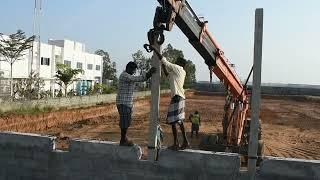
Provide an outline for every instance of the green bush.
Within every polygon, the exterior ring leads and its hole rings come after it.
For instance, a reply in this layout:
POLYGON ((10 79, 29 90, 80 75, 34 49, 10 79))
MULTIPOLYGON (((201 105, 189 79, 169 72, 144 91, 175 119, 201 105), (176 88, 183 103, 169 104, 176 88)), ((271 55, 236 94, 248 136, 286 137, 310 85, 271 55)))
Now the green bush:
POLYGON ((72 89, 67 93, 67 97, 72 97, 77 95, 76 91, 72 89))
POLYGON ((115 88, 117 87, 112 86, 108 86, 103 84, 102 87, 102 94, 110 94, 115 93, 117 89, 115 88))
POLYGON ((93 88, 90 86, 89 86, 86 91, 86 95, 92 95, 93 93, 93 88))
POLYGON ((34 115, 43 113, 48 112, 50 112, 54 110, 54 107, 50 106, 41 107, 38 105, 33 106, 35 107, 22 107, 18 109, 16 109, 9 111, 5 111, 7 112, 0 111, 0 116, 5 116, 13 114, 16 115, 20 115, 29 114, 34 115))
POLYGON ((58 97, 63 97, 63 94, 61 89, 57 92, 59 93, 55 96, 58 97))

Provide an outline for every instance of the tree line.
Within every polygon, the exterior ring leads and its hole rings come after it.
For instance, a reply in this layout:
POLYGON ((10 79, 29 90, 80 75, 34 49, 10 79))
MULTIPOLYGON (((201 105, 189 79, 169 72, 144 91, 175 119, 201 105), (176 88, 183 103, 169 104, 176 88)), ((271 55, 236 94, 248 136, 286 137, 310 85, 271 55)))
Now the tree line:
MULTIPOLYGON (((141 76, 142 72, 146 72, 151 66, 151 57, 146 57, 140 49, 136 53, 132 54, 133 61, 137 64, 139 69, 138 71, 141 76)), ((195 72, 196 74, 196 69, 195 65, 191 60, 187 60, 187 64, 185 68, 186 73, 185 84, 185 88, 191 88, 194 84, 196 81, 196 77, 195 72)), ((175 62, 179 56, 180 57, 185 58, 182 50, 177 49, 175 48, 170 44, 169 44, 164 48, 163 52, 163 56, 170 62, 175 63, 175 62)), ((169 88, 169 82, 165 76, 161 76, 160 83, 160 85, 162 89, 167 88, 169 88)))
MULTIPOLYGON (((0 61, 4 61, 10 64, 10 92, 11 98, 17 95, 26 99, 34 99, 46 96, 43 90, 44 84, 44 80, 38 76, 40 75, 32 71, 26 79, 21 79, 13 83, 12 71, 15 62, 22 60, 24 56, 30 48, 32 48, 35 36, 27 37, 22 30, 19 30, 15 33, 10 35, 6 39, 1 32, 0 35, 0 61)), ((117 73, 116 62, 112 61, 108 52, 99 48, 95 53, 96 54, 102 56, 103 64, 102 84, 95 84, 92 89, 90 86, 87 90, 89 93, 111 93, 116 91, 118 80, 117 73)), ((60 90, 60 93, 66 95, 68 94, 67 90, 69 85, 78 80, 76 77, 80 74, 85 72, 81 69, 74 69, 64 64, 56 64, 56 83, 63 89, 64 93, 60 90)), ((132 59, 138 66, 138 74, 140 75, 151 67, 151 58, 146 56, 141 50, 139 50, 132 54, 132 59)), ((191 87, 196 81, 196 77, 195 75, 196 69, 194 64, 191 60, 187 60, 186 72, 185 87, 187 88, 191 87)), ((183 51, 175 48, 169 43, 163 51, 163 55, 171 62, 174 63, 178 57, 184 58, 183 51)), ((169 88, 168 80, 165 77, 161 77, 161 88, 169 88)), ((0 77, 4 75, 0 70, 0 77)), ((74 94, 70 91, 70 95, 74 94)), ((142 87, 147 89, 148 87, 142 87)))

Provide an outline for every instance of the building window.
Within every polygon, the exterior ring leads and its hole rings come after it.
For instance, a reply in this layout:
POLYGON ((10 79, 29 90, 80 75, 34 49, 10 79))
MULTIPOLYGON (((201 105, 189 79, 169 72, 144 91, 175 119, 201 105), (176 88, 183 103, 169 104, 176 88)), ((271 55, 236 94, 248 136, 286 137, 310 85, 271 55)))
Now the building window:
POLYGON ((96 70, 100 71, 100 65, 96 65, 96 70))
POLYGON ((41 65, 45 65, 49 66, 50 64, 50 58, 41 57, 41 65))
POLYGON ((64 60, 64 64, 70 67, 71 67, 71 61, 64 60))
POLYGON ((87 68, 88 70, 92 70, 93 66, 93 64, 87 64, 87 68))
POLYGON ((83 64, 79 62, 77 62, 77 68, 79 69, 83 69, 83 64))

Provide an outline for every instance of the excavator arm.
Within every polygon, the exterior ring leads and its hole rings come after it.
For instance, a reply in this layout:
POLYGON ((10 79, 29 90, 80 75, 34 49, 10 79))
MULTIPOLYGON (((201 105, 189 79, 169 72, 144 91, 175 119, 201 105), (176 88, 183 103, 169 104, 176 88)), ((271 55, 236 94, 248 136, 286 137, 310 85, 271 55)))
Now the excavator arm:
MULTIPOLYGON (((167 21, 165 30, 171 30, 170 25, 174 22, 181 30, 185 34, 188 39, 190 43, 199 53, 203 58, 208 66, 224 84, 227 88, 228 86, 233 96, 238 97, 242 100, 245 100, 245 93, 241 93, 243 89, 241 82, 233 70, 228 63, 228 61, 223 52, 221 48, 217 42, 208 30, 207 21, 201 21, 198 17, 194 12, 191 7, 187 1, 169 0, 158 0, 162 7, 161 9, 166 12, 168 12, 168 16, 170 16, 167 21)), ((159 18, 154 21, 163 19, 159 18)))
POLYGON ((190 43, 198 52, 202 56, 210 71, 210 74, 214 73, 221 81, 224 85, 228 92, 226 100, 225 111, 223 122, 223 132, 226 144, 228 146, 239 146, 243 138, 243 132, 249 104, 248 103, 248 98, 246 89, 230 65, 221 48, 213 36, 208 31, 207 21, 201 21, 186 0, 158 0, 161 6, 157 7, 153 23, 154 28, 149 31, 148 35, 149 43, 154 44, 153 39, 156 35, 157 43, 161 45, 164 41, 163 31, 171 31, 174 24, 176 24, 188 39, 190 43))

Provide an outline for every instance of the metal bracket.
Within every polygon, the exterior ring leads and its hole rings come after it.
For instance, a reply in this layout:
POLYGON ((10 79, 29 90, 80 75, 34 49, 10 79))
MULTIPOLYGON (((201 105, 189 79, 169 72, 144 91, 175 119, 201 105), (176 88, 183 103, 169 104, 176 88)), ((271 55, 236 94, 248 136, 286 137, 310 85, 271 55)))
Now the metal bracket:
POLYGON ((160 125, 157 125, 156 137, 154 138, 156 138, 155 141, 155 161, 159 161, 158 160, 160 153, 162 145, 162 144, 164 137, 163 131, 160 125))

